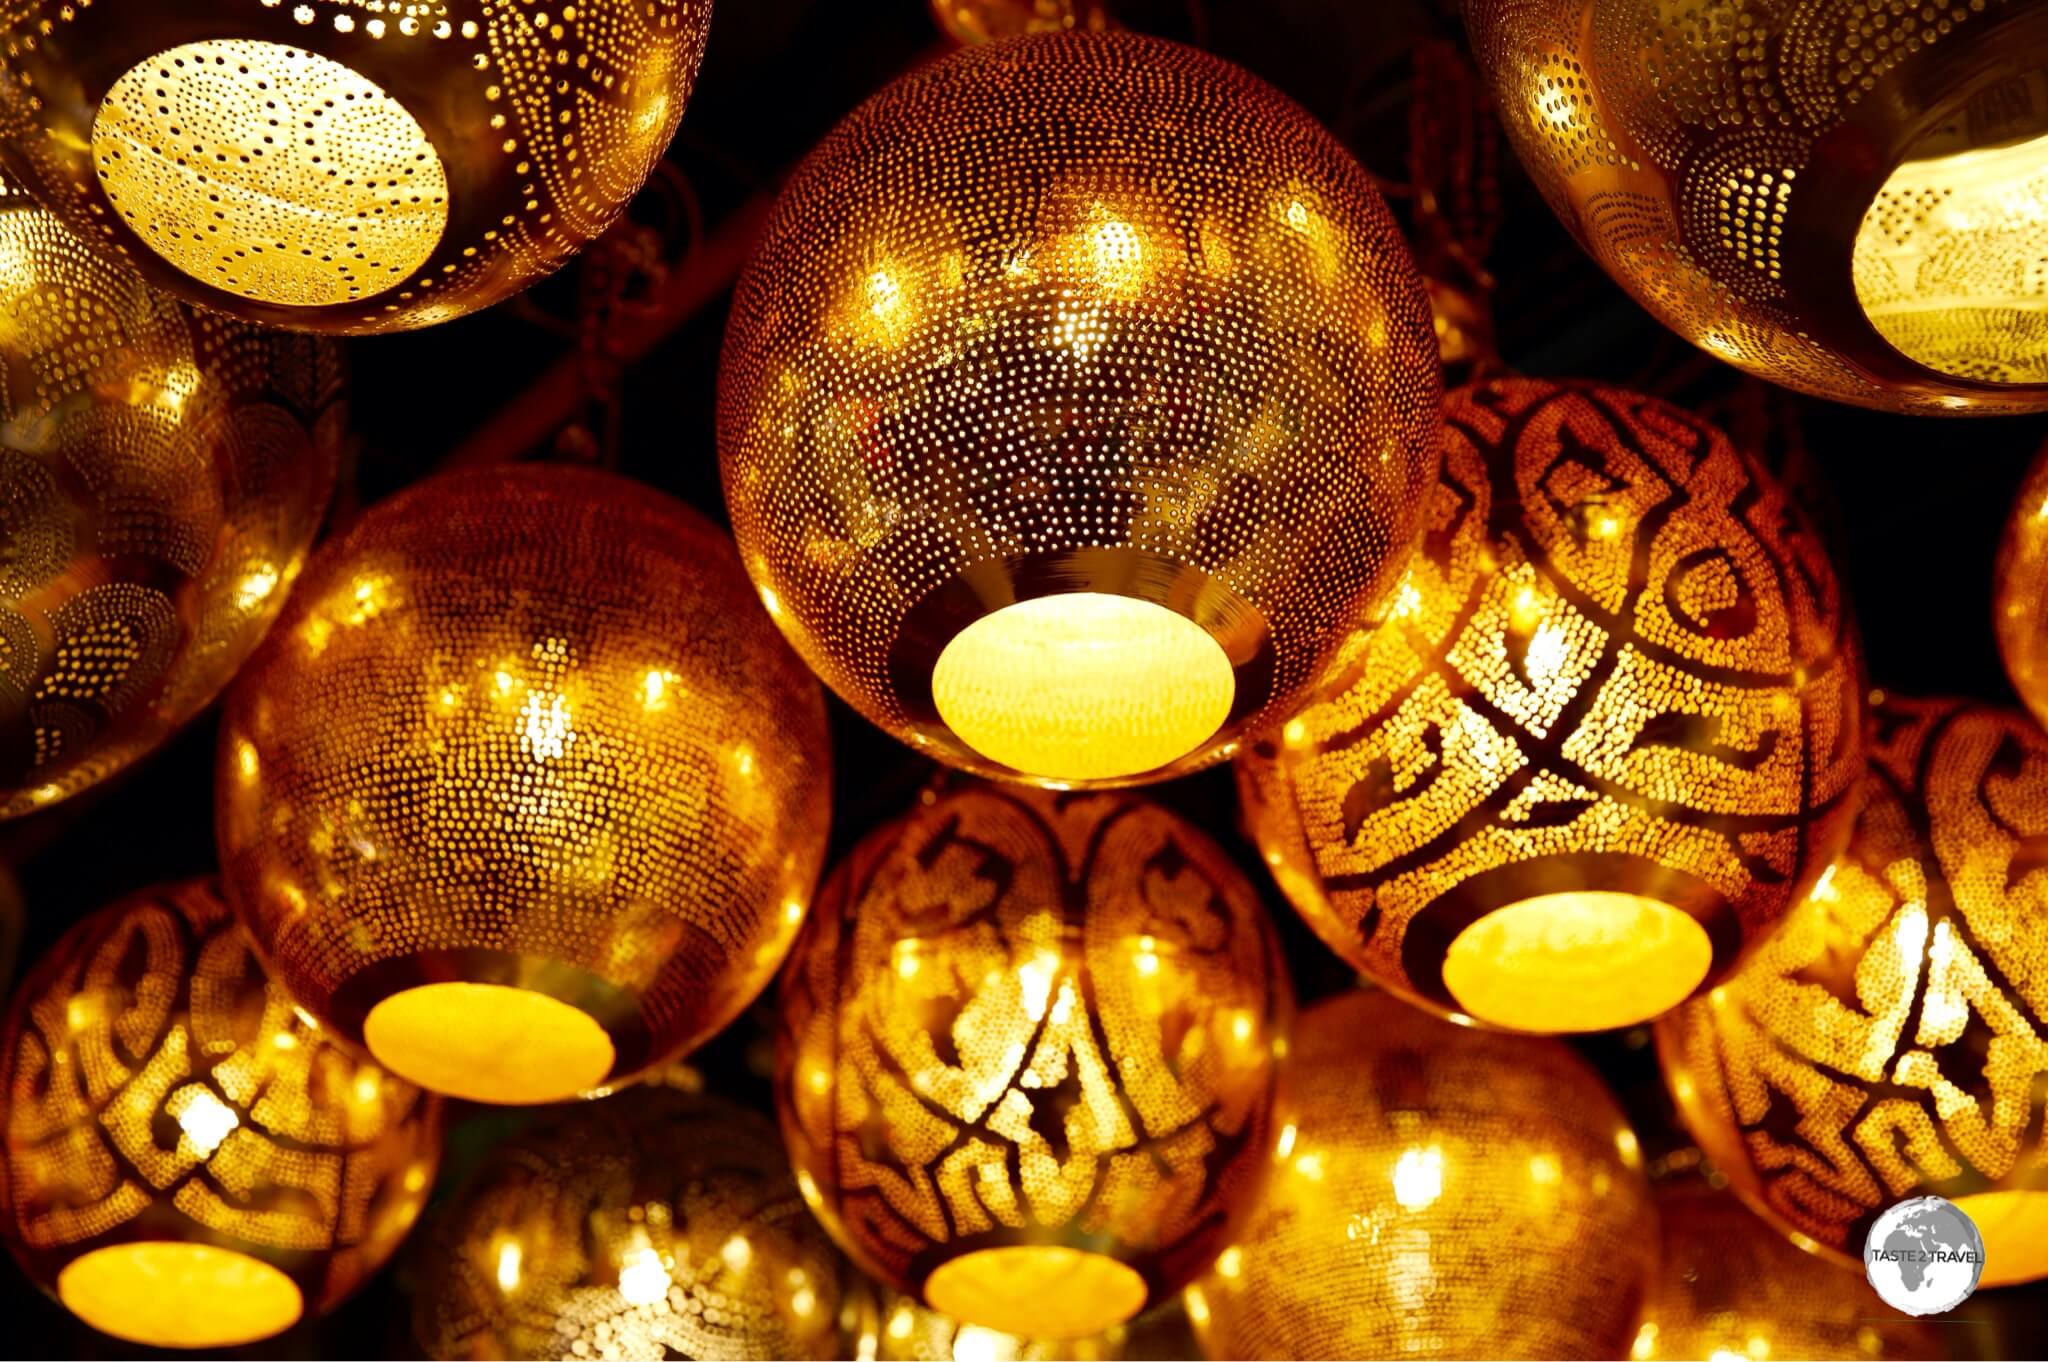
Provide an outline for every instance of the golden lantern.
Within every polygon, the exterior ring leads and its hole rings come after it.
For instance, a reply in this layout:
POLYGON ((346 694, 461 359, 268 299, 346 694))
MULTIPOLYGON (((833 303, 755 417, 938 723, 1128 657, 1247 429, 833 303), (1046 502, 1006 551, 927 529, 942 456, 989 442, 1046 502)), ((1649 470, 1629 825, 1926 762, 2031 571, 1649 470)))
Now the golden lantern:
POLYGON ((86 1324, 129 1342, 157 1348, 220 1349, 264 1339, 335 1305, 384 1265, 423 1207, 440 1155, 439 1103, 326 1041, 264 975, 211 881, 195 881, 136 894, 76 924, 33 969, 10 1005, 1 1056, 7 1105, 0 1183, 0 1232, 25 1272, 86 1324))
POLYGON ((942 795, 869 837, 829 878, 784 978, 777 1098, 800 1189, 841 1244, 871 1276, 966 1325, 1035 1339, 1083 1338, 1121 1324, 1201 1270, 1257 1195, 1272 1148, 1271 1104, 1292 999, 1275 940, 1250 887, 1213 842, 1163 808, 1123 795, 1062 795, 976 785, 942 795))
POLYGON ((1508 377, 1454 391, 1447 400, 1445 463, 1423 543, 1380 628, 1358 632, 1342 647, 1319 696, 1280 730, 1260 739, 1238 764, 1247 818, 1282 889, 1333 950, 1383 984, 1424 1005, 1508 1029, 1547 1033, 1615 1028, 1654 1018, 1723 973, 1787 912, 1847 838, 1861 759, 1862 682, 1850 623, 1824 550, 1780 487, 1715 429, 1664 402, 1606 387, 1508 377))
POLYGON ((0 818, 14 818, 91 787, 149 752, 212 701, 257 643, 284 600, 323 515, 345 426, 340 353, 327 343, 265 331, 184 308, 101 261, 15 187, 0 180, 0 531, 7 548, 0 569, 0 818))
POLYGON ((2048 108, 2033 88, 2048 57, 2048 12, 2028 0, 1685 6, 1654 0, 1469 0, 1464 8, 1473 44, 1514 147, 1554 209, 1607 273, 1664 324, 1702 348, 1764 379, 1837 400, 1902 411, 1992 413, 2048 409, 2048 274, 2035 263, 2048 249, 2048 108))
POLYGON ((1939 1329, 1887 1307, 1868 1285, 1778 1236, 1733 1198, 1698 1184, 1682 1184, 1659 1192, 1657 1203, 1661 1232, 1661 1264, 1629 1356, 1635 1362, 1657 1359, 1716 1359, 1722 1362, 1764 1362, 1768 1359, 1936 1359, 1951 1355, 1939 1329))
POLYGON ((1117 26, 1103 0, 930 0, 934 19, 949 36, 964 44, 980 44, 1019 36, 1075 30, 1101 33, 1117 26))
POLYGON ((930 1309, 900 1293, 868 1289, 850 1298, 852 1325, 844 1355, 861 1362, 1111 1362, 1122 1357, 1126 1329, 1121 1323, 1089 1337, 1064 1339, 1024 1338, 957 1321, 930 1309))
POLYGON ((428 1355, 437 1358, 830 1358, 836 1353, 843 1266, 837 1251, 803 1206, 770 1120, 726 1102, 650 1086, 548 1118, 498 1149, 453 1205, 436 1215, 414 1302, 415 1334, 428 1355))
POLYGON ((1364 170, 1299 108, 1247 73, 1195 51, 1133 34, 1075 32, 963 50, 899 80, 848 117, 793 177, 736 292, 721 370, 719 436, 725 491, 742 555, 769 609, 813 668, 861 714, 945 762, 984 773, 1072 787, 1160 779, 1226 756, 1242 732, 1292 707, 1345 626, 1381 597, 1410 551, 1435 462, 1438 367, 1428 302, 1392 219, 1364 170))
POLYGON ((704 46, 711 0, 584 0, 552 9, 506 0, 261 0, 95 0, 24 0, 0 16, 0 161, 100 254, 195 304, 288 329, 364 334, 436 324, 494 304, 553 271, 610 225, 651 174, 677 127, 704 46))
POLYGON ((1614 1358, 1626 1352, 1649 1281, 1657 1220, 1635 1137, 1614 1100, 1588 1066, 1559 1042, 1453 1027, 1381 993, 1350 993, 1327 1000, 1303 1014, 1295 1043, 1279 1151, 1283 1162, 1257 1212, 1204 1278, 1184 1294, 1203 1353, 1212 1358, 1614 1358))
POLYGON ((617 476, 559 466, 527 466, 433 479, 376 508, 315 560, 286 617, 229 697, 220 752, 217 828, 230 895, 281 982, 327 1029, 423 1087, 484 1102, 539 1103, 613 1088, 705 1040, 764 988, 794 938, 822 857, 828 817, 829 746, 820 691, 757 607, 727 540, 688 508, 617 476))
POLYGON ((2048 449, 2044 449, 2028 470, 2005 525, 1995 568, 1995 631, 2005 669, 2022 701, 2038 720, 2048 725, 2048 449))
POLYGON ((1857 1267, 1870 1224, 1892 1203, 1921 1194, 1948 1197, 1975 1220, 1986 1242, 1982 1285, 1995 1286, 2048 1276, 2048 1147, 2043 1144, 2038 1093, 2048 1058, 2048 938, 2039 928, 2048 898, 2037 850, 2048 833, 2048 740, 2023 714, 1962 701, 1890 701, 1877 710, 1865 806, 1848 849, 1784 928, 1727 984, 1661 1022, 1656 1035, 1669 1086, 1700 1147, 1746 1200, 1800 1243, 1857 1267))

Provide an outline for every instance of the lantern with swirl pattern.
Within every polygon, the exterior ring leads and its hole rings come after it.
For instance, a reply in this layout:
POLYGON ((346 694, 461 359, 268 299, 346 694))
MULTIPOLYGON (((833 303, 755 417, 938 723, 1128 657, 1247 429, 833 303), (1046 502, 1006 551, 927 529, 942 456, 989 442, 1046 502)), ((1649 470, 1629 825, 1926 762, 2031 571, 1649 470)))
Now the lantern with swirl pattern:
POLYGON ((677 127, 704 47, 711 0, 584 0, 545 9, 525 0, 180 0, 22 0, 0 14, 0 160, 93 250, 191 303, 273 326, 338 333, 371 333, 431 325, 495 304, 551 272, 610 226, 651 174, 677 127))
POLYGON ((220 1349, 266 1338, 344 1299, 389 1258, 425 1203, 440 1153, 438 1102, 326 1041, 265 976, 211 882, 194 882, 145 891, 75 925, 33 969, 9 1008, 0 1064, 6 1098, 1 1235, 28 1274, 86 1323, 117 1338, 156 1348, 220 1349))
POLYGON ((1120 1324, 1200 1270, 1251 1206, 1271 1158, 1271 1107, 1292 997, 1272 933, 1243 877, 1202 833, 1159 807, 1124 795, 1064 795, 977 785, 939 796, 869 837, 831 876, 785 975, 776 1097, 800 1188, 842 1245, 870 1275, 963 1323, 1016 1336, 1078 1338, 1120 1324))
POLYGON ((1239 761, 1246 816, 1284 892, 1338 954, 1410 999, 1492 1025, 1535 1032, 1591 1031, 1649 1020, 1724 973, 1789 910, 1847 837, 1861 753, 1862 684, 1850 624, 1825 552, 1779 487, 1717 431, 1675 407, 1618 389, 1511 377, 1457 390, 1448 398, 1445 464, 1423 544, 1379 629, 1358 632, 1343 648, 1318 699, 1239 761))
POLYGON ((1891 699, 1877 709, 1865 805, 1847 850, 1784 928, 1729 983, 1660 1022, 1656 1037, 1670 1088, 1701 1149, 1746 1200, 1801 1244, 1853 1264, 1873 1221, 1892 1203, 1921 1194, 1948 1197, 1976 1221, 1985 1241, 1984 1286, 2048 1277, 2048 1143, 2043 1140, 2040 1094, 2048 1069, 2048 895, 2048 740, 2023 714, 1964 701, 1891 699))

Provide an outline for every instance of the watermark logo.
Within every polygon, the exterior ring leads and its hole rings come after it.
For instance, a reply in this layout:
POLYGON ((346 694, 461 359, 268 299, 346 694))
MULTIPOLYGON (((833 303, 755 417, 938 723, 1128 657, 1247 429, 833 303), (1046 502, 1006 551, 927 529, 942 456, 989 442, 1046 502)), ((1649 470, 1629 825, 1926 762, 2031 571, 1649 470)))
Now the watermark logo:
POLYGON ((1934 1195, 1904 1200, 1888 1208, 1876 1219, 1865 1242, 1864 1257, 1868 1279, 1881 1298, 1896 1309, 1917 1316, 1939 1314, 1953 1309, 1973 1293, 1982 1274, 1985 1256, 1983 1237, 1972 1219, 1952 1202, 1934 1195))

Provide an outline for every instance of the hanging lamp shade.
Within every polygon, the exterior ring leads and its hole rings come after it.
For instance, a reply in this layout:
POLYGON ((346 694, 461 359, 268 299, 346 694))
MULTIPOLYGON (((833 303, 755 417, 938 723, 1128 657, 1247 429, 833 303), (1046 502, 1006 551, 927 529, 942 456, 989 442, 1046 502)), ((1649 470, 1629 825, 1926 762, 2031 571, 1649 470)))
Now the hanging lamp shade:
POLYGON ((1621 1027, 1653 1018, 1723 974, 1786 914, 1847 838, 1862 755, 1860 659, 1827 555, 1780 487, 1715 429, 1664 402, 1597 385, 1508 378, 1455 390, 1447 400, 1445 463, 1423 543, 1380 627, 1351 637, 1314 702, 1247 751, 1238 768, 1247 819, 1283 891, 1337 954, 1411 1000, 1503 1028, 1554 1033, 1621 1027))
POLYGON ((556 269, 611 224, 651 174, 677 127, 705 43, 711 0, 587 0, 551 8, 502 0, 407 4, 377 0, 25 0, 0 17, 0 161, 102 258, 134 268, 153 284, 198 305, 278 327, 359 334, 429 326, 493 305, 556 269))
POLYGON ((1262 1202, 1204 1278, 1184 1295, 1203 1353, 1210 1358, 1615 1358, 1625 1356, 1649 1282, 1656 1219, 1636 1140, 1617 1104, 1589 1067, 1560 1042, 1452 1027, 1381 993, 1349 993, 1304 1012, 1293 1048, 1278 1169, 1262 1202))
POLYGON ((1796 1247, 1759 1220, 1735 1198, 1700 1184, 1683 1184, 1659 1191, 1657 1204, 1662 1250, 1659 1268, 1629 1357, 1635 1362, 1659 1362, 1663 1359, 1942 1359, 1953 1355, 1940 1329, 1888 1307, 1866 1283, 1824 1259, 1796 1247))
POLYGON ((766 985, 798 929, 822 855, 828 817, 829 751, 820 692, 757 607, 727 540, 693 512, 644 486, 594 471, 539 465, 435 478, 375 507, 315 560, 291 610, 228 700, 219 759, 217 828, 224 871, 237 908, 278 977, 325 1029, 426 1088, 487 1102, 547 1102, 615 1087, 709 1038, 766 985))
POLYGON ((2004 529, 1994 571, 1994 629, 2006 671, 2021 700, 2038 721, 2048 725, 2048 449, 2037 455, 2018 491, 2004 529))
POLYGON ((415 1335, 429 1357, 448 1360, 482 1358, 829 1358, 835 1356, 844 1263, 799 1196, 770 1120, 726 1101, 650 1086, 546 1118, 496 1150, 454 1203, 435 1215, 414 1296, 415 1335))
POLYGON ((963 44, 982 44, 1018 36, 1068 31, 1101 32, 1118 27, 1104 0, 929 0, 934 19, 948 36, 963 44))
POLYGON ((1217 759, 1250 727, 1291 707, 1347 624, 1384 594, 1411 548, 1435 463, 1438 368, 1428 303, 1396 227, 1364 170, 1302 110, 1243 71, 1195 51, 1133 34, 1063 33, 962 51, 896 81, 842 122, 792 178, 737 289, 722 362, 718 435, 726 495, 743 558, 770 610, 811 666, 863 716, 945 762, 992 775, 1071 787, 1157 780, 1217 759))
POLYGON ((388 1260, 425 1203, 441 1151, 438 1101, 326 1041, 265 977, 212 882, 197 881, 146 891, 102 910, 72 927, 31 971, 9 1007, 0 1065, 6 1099, 0 1233, 26 1273, 88 1325, 136 1345, 213 1351, 266 1338, 336 1305, 388 1260))
POLYGON ((269 332, 183 307, 100 259, 9 181, 0 184, 0 520, 0 819, 21 816, 97 784, 149 752, 212 701, 251 652, 282 604, 325 511, 345 426, 340 353, 327 343, 269 332))
POLYGON ((784 978, 777 1092, 784 1132, 805 1198, 868 1274, 962 1324, 1022 1337, 1082 1338, 1119 1325, 1199 1272, 1252 1204, 1270 1160, 1272 1101, 1292 998, 1274 938, 1245 879, 1201 832, 1159 807, 1122 795, 1067 795, 975 785, 935 797, 872 835, 831 876, 784 978))
POLYGON ((2033 264, 2048 248, 2048 105, 2035 88, 2048 57, 2048 12, 2025 0, 1874 4, 1746 5, 1705 10, 1647 0, 1473 0, 1464 7, 1472 42, 1513 145, 1553 208, 1606 272, 1657 318, 1692 343, 1764 379, 1837 400, 1907 412, 1993 413, 2048 410, 2048 274, 2033 264))
POLYGON ((1668 1084, 1701 1149, 1751 1205, 1797 1241, 1860 1269, 1864 1238, 1881 1211, 1910 1196, 1946 1196, 1975 1220, 1985 1240, 1982 1286, 2048 1277, 2048 1163, 2037 1096, 2048 1064, 2048 939, 2039 928, 2048 887, 2035 859, 2048 826, 2048 740, 2023 714, 1962 701, 1889 699, 1877 711, 1865 805, 1848 850, 1788 924, 1729 983, 1660 1023, 1656 1036, 1668 1084))

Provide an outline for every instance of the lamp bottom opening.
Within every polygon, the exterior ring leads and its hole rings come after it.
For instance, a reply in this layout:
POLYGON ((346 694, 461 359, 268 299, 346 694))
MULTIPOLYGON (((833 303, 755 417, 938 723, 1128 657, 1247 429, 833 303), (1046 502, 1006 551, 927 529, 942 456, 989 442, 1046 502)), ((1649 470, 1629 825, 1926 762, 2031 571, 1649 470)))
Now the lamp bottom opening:
POLYGON ((1712 942, 1698 921, 1675 907, 1641 895, 1609 891, 1573 891, 1536 896, 1496 909, 1470 924, 1451 943, 1442 969, 1445 986, 1462 1010, 1478 1021, 1517 1030, 1549 1034, 1606 1030, 1648 1021, 1680 1003, 1698 987, 1712 965, 1712 942))
POLYGON ((1966 1195, 1955 1199, 1956 1206, 1970 1216, 1984 1238, 1985 1256, 1980 1286, 1989 1288, 2010 1285, 2048 1277, 2048 1191, 2009 1190, 1966 1195))
POLYGON ((105 1247, 88 1253, 64 1266, 57 1281, 59 1300, 78 1318, 101 1333, 149 1347, 217 1350, 267 1339, 294 1325, 304 1312, 300 1288, 284 1272, 252 1256, 206 1244, 146 1241, 105 1247))
POLYGON ((1105 1255, 1061 1245, 1002 1246, 973 1251, 939 1265, 929 1276, 923 1289, 928 1306, 959 1321, 1012 1335, 1043 1338, 1076 1338, 1098 1333, 1127 1321, 1145 1306, 1149 1290, 1136 1270, 1105 1255))
POLYGON ((542 993, 499 983, 443 982, 411 987, 381 1000, 367 1013, 363 1040, 378 1062, 399 1076, 431 1091, 479 1102, 511 1105, 553 1102, 577 1097, 602 1084, 617 1057, 611 1038, 590 1014, 542 993))

